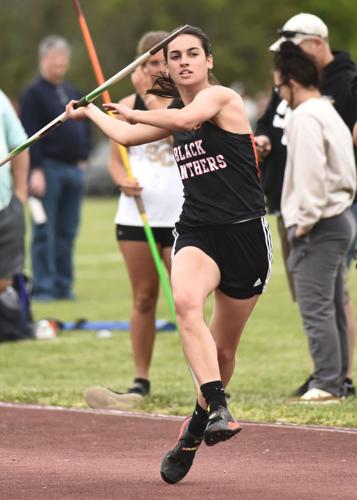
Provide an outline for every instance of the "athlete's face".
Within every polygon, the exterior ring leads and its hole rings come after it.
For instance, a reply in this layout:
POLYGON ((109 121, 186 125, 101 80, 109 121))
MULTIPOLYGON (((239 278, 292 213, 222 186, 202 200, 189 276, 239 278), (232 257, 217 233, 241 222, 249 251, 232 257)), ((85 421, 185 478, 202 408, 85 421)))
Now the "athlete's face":
POLYGON ((213 60, 211 55, 207 56, 204 51, 200 39, 193 35, 188 34, 184 34, 177 37, 169 44, 167 56, 167 70, 177 86, 186 86, 203 82, 208 82, 208 70, 213 68, 213 60))

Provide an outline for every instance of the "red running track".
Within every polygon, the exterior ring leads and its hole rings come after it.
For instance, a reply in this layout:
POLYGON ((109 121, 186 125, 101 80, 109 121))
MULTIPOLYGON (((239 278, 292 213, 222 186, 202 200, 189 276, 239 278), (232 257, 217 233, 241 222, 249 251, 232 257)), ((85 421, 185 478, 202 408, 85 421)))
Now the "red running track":
POLYGON ((357 430, 242 423, 243 431, 232 440, 210 448, 203 445, 197 455, 191 472, 180 484, 168 485, 160 479, 159 469, 162 456, 175 440, 180 424, 180 418, 84 410, 72 410, 0 404, 0 500, 7 500, 180 500, 184 499, 195 500, 348 500, 357 499, 357 430))

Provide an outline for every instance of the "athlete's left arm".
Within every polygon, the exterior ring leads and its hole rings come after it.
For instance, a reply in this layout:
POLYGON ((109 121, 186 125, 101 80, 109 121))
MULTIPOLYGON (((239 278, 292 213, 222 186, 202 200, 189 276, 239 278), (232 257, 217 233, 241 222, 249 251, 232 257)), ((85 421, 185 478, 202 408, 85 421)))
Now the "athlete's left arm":
POLYGON ((204 89, 197 94, 191 103, 180 109, 167 109, 143 111, 139 110, 132 110, 121 106, 116 109, 131 123, 138 123, 156 126, 170 130, 191 130, 202 123, 216 117, 219 113, 231 100, 236 98, 236 94, 230 89, 218 85, 204 89))

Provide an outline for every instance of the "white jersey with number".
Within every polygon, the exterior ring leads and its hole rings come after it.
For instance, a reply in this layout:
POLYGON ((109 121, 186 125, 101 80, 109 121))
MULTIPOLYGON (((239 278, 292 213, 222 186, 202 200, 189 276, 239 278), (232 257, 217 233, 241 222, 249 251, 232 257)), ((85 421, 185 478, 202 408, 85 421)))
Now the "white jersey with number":
MULTIPOLYGON (((149 223, 151 227, 172 227, 178 221, 183 201, 183 189, 177 166, 172 153, 172 144, 167 138, 158 141, 138 146, 129 147, 129 160, 133 175, 138 181, 142 189, 141 195, 148 218, 149 223)), ((114 223, 132 226, 143 226, 135 201, 133 197, 129 197, 122 193, 119 199, 118 208, 114 223)))

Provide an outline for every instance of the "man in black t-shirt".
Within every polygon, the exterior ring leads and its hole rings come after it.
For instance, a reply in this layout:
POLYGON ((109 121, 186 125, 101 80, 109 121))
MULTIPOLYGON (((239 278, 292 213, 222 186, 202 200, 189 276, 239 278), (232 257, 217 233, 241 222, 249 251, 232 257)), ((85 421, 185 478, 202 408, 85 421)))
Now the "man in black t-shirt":
MULTIPOLYGON (((326 25, 320 18, 311 14, 301 13, 288 20, 278 32, 281 37, 268 48, 272 51, 278 51, 282 42, 289 40, 297 44, 307 53, 313 56, 321 72, 321 94, 331 98, 336 109, 352 133, 357 120, 357 71, 355 65, 351 60, 348 52, 335 52, 330 49, 328 38, 328 29, 326 25)), ((272 96, 264 115, 258 120, 255 136, 258 151, 263 160, 261 165, 263 186, 266 198, 267 207, 269 212, 277 215, 278 230, 280 235, 285 265, 290 248, 286 238, 284 226, 280 211, 280 206, 286 159, 286 143, 284 135, 284 129, 291 111, 286 101, 281 99, 274 90, 272 96)), ((348 395, 354 395, 355 391, 351 378, 355 333, 355 323, 353 307, 350 298, 346 297, 345 313, 348 325, 350 356, 349 369, 345 384, 348 395)), ((308 381, 293 394, 300 395, 307 391, 308 381)), ((287 269, 287 275, 293 298, 295 298, 292 278, 287 269)), ((355 216, 357 216, 357 206, 356 199, 353 208, 355 216)), ((357 125, 354 136, 357 145, 357 125)))

